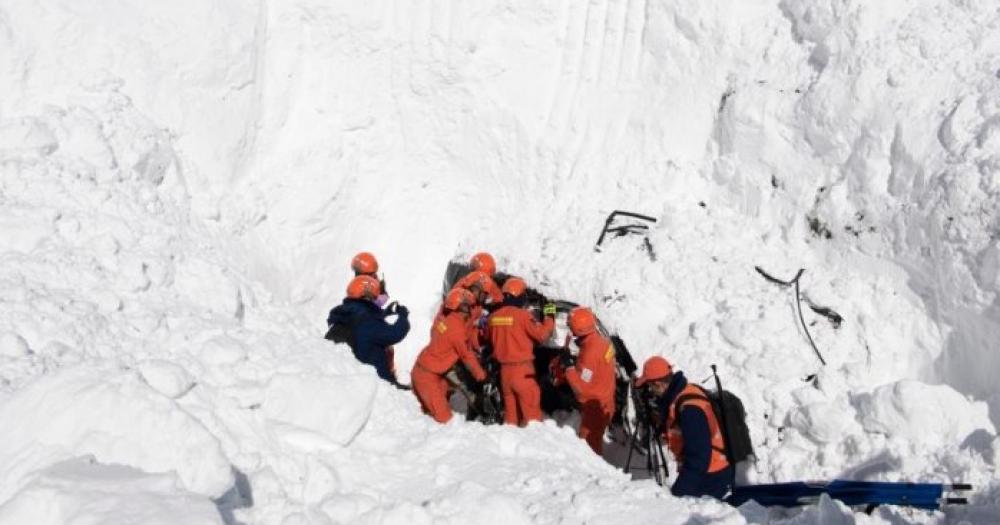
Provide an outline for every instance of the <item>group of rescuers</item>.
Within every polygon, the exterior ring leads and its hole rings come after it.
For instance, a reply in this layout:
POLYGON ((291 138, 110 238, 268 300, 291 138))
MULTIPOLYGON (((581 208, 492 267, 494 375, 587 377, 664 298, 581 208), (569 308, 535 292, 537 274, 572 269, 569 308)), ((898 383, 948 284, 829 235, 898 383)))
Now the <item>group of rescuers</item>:
MULTIPOLYGON (((540 388, 535 376, 534 346, 549 339, 554 329, 556 305, 545 304, 541 322, 526 308, 526 281, 510 276, 500 288, 494 280, 496 265, 492 255, 482 252, 471 257, 471 270, 447 293, 433 321, 429 341, 418 356, 411 372, 411 385, 423 411, 439 423, 447 423, 452 417, 449 399, 452 390, 445 376, 460 360, 478 383, 488 378, 479 360, 485 343, 491 345, 494 359, 499 362, 505 424, 525 426, 529 421, 541 421, 540 388)), ((722 499, 732 484, 734 467, 727 461, 719 422, 709 400, 663 357, 655 356, 647 360, 634 386, 650 390, 668 446, 680 465, 678 476, 670 491, 677 496, 711 496, 722 499)), ((375 367, 379 377, 397 386, 393 347, 409 333, 409 309, 394 302, 386 305, 388 298, 375 256, 364 251, 353 258, 350 264, 355 276, 348 285, 346 299, 329 313, 328 327, 339 323, 351 326, 350 346, 357 360, 375 367), (392 324, 385 320, 391 315, 397 318, 392 324)), ((562 351, 554 368, 556 381, 567 382, 580 405, 581 420, 578 435, 600 456, 603 452, 604 435, 614 415, 616 374, 614 345, 598 331, 596 317, 588 307, 573 307, 566 322, 580 351, 577 357, 562 351)))

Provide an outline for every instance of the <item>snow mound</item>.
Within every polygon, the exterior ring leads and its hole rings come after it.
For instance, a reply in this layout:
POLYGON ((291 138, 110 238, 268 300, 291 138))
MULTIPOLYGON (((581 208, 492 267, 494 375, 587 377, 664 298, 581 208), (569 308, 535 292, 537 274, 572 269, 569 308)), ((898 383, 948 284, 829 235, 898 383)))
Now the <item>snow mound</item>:
POLYGON ((262 408, 265 415, 279 425, 283 423, 289 426, 283 433, 286 440, 295 442, 306 449, 323 447, 323 438, 339 445, 348 445, 367 421, 375 400, 377 378, 366 375, 323 377, 298 374, 280 374, 271 378, 267 386, 262 408), (308 438, 309 433, 316 434, 320 441, 308 438))
POLYGON ((960 443, 974 431, 983 430, 995 435, 995 429, 989 417, 989 409, 985 403, 971 401, 947 385, 929 385, 913 381, 902 381, 882 386, 869 394, 861 394, 856 398, 862 425, 866 431, 883 433, 890 438, 901 438, 912 442, 937 444, 960 443))
POLYGON ((52 154, 58 147, 58 141, 50 129, 41 120, 34 118, 23 118, 0 125, 0 155, 7 157, 42 157, 52 154))
POLYGON ((167 525, 181 523, 188 525, 222 525, 220 512, 209 498, 183 490, 173 474, 149 474, 127 466, 100 464, 89 458, 79 458, 55 464, 35 474, 30 482, 0 507, 0 524, 63 525, 99 525, 109 523, 125 525, 167 525))
POLYGON ((195 386, 195 381, 187 370, 178 364, 163 360, 149 360, 139 364, 137 368, 143 380, 152 388, 170 398, 178 398, 195 386))
POLYGON ((233 485, 231 467, 216 438, 175 403, 147 386, 135 372, 83 365, 62 370, 38 379, 0 403, 0 419, 18 422, 5 431, 4 446, 0 452, 0 472, 4 472, 6 481, 0 488, 0 502, 5 501, 29 480, 31 473, 62 460, 91 453, 100 462, 127 465, 148 472, 175 472, 187 491, 216 498, 233 485))
POLYGON ((25 340, 19 334, 8 332, 0 333, 0 356, 15 358, 26 356, 31 353, 30 348, 25 340))

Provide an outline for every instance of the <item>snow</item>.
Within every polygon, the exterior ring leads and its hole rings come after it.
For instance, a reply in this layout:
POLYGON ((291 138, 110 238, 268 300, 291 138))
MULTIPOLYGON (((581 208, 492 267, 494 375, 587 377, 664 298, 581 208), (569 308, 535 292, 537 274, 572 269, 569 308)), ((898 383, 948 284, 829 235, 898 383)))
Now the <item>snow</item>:
POLYGON ((0 355, 12 358, 17 358, 29 355, 31 351, 26 341, 19 335, 15 333, 7 332, 0 335, 0 355))
POLYGON ((0 491, 0 500, 5 500, 24 483, 30 473, 58 461, 88 454, 103 462, 135 466, 147 472, 176 472, 186 490, 210 497, 221 496, 233 483, 230 464, 224 455, 219 443, 201 424, 168 399, 151 390, 133 373, 83 366, 67 368, 40 378, 25 387, 0 407, 0 416, 6 421, 16 421, 17 425, 5 432, 4 448, 0 461, 6 481, 0 491))
POLYGON ((0 523, 30 523, 40 525, 94 525, 107 523, 164 525, 174 523, 198 525, 213 525, 223 523, 217 509, 208 498, 184 491, 172 475, 152 475, 130 467, 97 463, 92 457, 84 457, 55 464, 40 471, 28 485, 0 507, 0 523))
POLYGON ((936 443, 956 442, 964 439, 975 431, 981 429, 995 435, 996 431, 989 419, 986 405, 980 402, 971 404, 957 392, 945 385, 932 386, 912 381, 902 381, 889 385, 883 385, 870 394, 861 394, 856 401, 862 426, 867 432, 884 433, 890 438, 901 436, 908 440, 936 443))
POLYGON ((142 379, 153 389, 170 398, 175 399, 183 395, 196 385, 188 371, 178 364, 168 361, 154 359, 140 363, 137 367, 142 379))
POLYGON ((0 311, 0 421, 14 421, 0 445, 0 522, 126 522, 355 523, 582 522, 925 523, 998 521, 1000 314, 1000 88, 1000 14, 991 2, 684 1, 332 3, 313 0, 140 3, 15 0, 0 5, 0 311), (776 511, 675 498, 649 481, 632 481, 552 421, 518 430, 455 421, 440 427, 421 414, 411 393, 394 391, 353 360, 348 349, 320 340, 326 311, 341 299, 351 256, 362 249, 377 254, 393 298, 411 307, 412 331, 395 353, 403 381, 426 338, 447 261, 487 249, 501 267, 555 297, 590 304, 640 360, 660 353, 698 381, 717 363, 724 385, 744 399, 760 460, 749 475, 759 482, 835 477, 975 483, 972 506, 933 513, 881 508, 870 517, 826 500, 800 511, 776 511), (657 257, 651 261, 638 238, 609 238, 599 253, 592 248, 606 214, 621 207, 658 218, 647 235, 657 257), (828 366, 821 366, 795 317, 793 292, 761 279, 754 265, 785 279, 806 268, 800 283, 807 326, 828 366), (839 329, 807 307, 805 300, 843 315, 839 329))
POLYGON ((317 434, 326 440, 342 446, 350 444, 363 427, 373 409, 377 381, 368 375, 339 376, 336 382, 331 382, 328 377, 316 376, 311 377, 300 374, 279 374, 271 378, 266 387, 262 409, 265 416, 275 422, 290 425, 289 430, 281 429, 285 440, 294 441, 307 450, 323 448, 323 441, 308 440, 307 436, 299 436, 303 431, 317 434))

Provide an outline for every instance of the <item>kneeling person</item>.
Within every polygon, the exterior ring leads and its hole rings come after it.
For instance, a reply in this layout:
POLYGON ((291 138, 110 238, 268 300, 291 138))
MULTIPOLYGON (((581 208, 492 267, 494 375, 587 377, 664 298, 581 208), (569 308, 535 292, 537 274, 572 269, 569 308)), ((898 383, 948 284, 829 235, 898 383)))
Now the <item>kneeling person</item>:
POLYGON ((526 285, 522 279, 512 276, 504 284, 502 290, 504 297, 501 307, 489 316, 487 324, 487 338, 491 343, 495 359, 501 364, 501 384, 504 408, 504 423, 523 426, 529 421, 541 421, 540 389, 535 377, 534 358, 534 345, 548 339, 554 328, 555 305, 545 305, 543 324, 536 321, 530 312, 524 308, 526 300, 526 285))
POLYGON ((726 458, 724 439, 717 416, 710 400, 701 388, 688 383, 682 371, 674 371, 668 360, 655 355, 644 363, 642 374, 635 384, 639 387, 647 385, 655 399, 666 428, 668 446, 680 465, 678 476, 670 491, 676 496, 709 496, 722 499, 730 489, 733 481, 733 468, 726 458))
POLYGON ((395 374, 392 357, 392 346, 403 340, 409 331, 408 310, 405 306, 400 305, 391 310, 383 310, 374 302, 379 296, 381 292, 379 281, 368 275, 360 275, 351 280, 347 288, 347 296, 342 303, 330 311, 327 321, 329 330, 327 334, 327 339, 349 344, 355 357, 361 362, 373 366, 376 370, 379 377, 399 387, 395 374), (396 313, 397 319, 392 325, 385 321, 385 317, 396 313))

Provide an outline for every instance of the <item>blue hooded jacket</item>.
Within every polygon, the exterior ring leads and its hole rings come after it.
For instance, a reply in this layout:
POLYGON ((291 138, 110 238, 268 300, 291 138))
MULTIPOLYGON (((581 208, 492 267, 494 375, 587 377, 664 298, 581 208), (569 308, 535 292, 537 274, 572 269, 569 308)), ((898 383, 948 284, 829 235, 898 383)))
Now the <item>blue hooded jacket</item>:
POLYGON ((386 348, 398 343, 404 339, 410 328, 406 309, 398 312, 396 323, 390 324, 385 321, 386 314, 381 308, 369 300, 345 298, 342 303, 331 310, 326 323, 330 328, 335 324, 346 324, 352 327, 352 336, 349 344, 356 359, 375 368, 379 377, 395 385, 399 384, 391 371, 386 348))
MULTIPOLYGON (((677 415, 677 422, 684 441, 682 464, 676 480, 671 488, 672 494, 676 496, 711 496, 721 500, 729 490, 733 479, 733 469, 731 465, 721 471, 710 474, 708 470, 712 452, 710 432, 706 414, 699 407, 687 405, 677 415)), ((659 399, 660 420, 665 422, 670 406, 680 392, 687 386, 688 382, 682 371, 678 371, 673 374, 671 382, 663 396, 659 399)))

